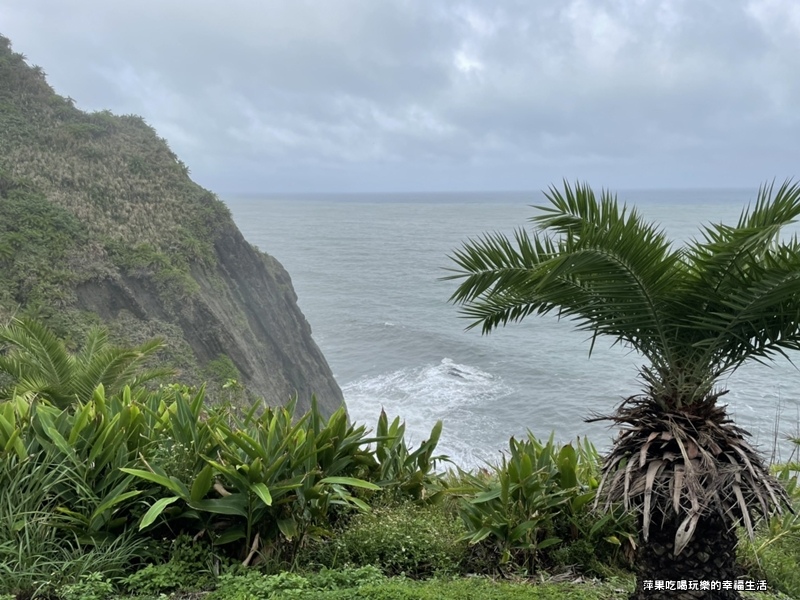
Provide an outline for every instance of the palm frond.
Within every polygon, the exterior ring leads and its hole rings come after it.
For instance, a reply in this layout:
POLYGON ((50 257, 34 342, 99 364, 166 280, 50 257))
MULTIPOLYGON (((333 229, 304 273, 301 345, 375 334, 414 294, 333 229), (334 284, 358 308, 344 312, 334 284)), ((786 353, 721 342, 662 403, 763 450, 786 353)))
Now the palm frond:
MULTIPOLYGON (((29 319, 18 319, 0 329, 0 342, 5 348, 6 356, 13 356, 15 360, 13 364, 17 377, 28 371, 34 370, 39 372, 49 381, 66 388, 70 387, 74 361, 72 356, 68 353, 63 343, 46 327, 37 321, 29 319)), ((0 368, 11 367, 12 363, 5 361, 0 362, 0 368)), ((13 377, 15 372, 6 372, 13 377)))
POLYGON ((92 361, 96 354, 107 347, 108 343, 108 334, 105 328, 98 326, 93 326, 89 331, 83 347, 77 357, 79 364, 84 367, 88 366, 92 361))
POLYGON ((160 340, 153 340, 134 348, 109 347, 107 333, 100 328, 90 331, 85 345, 78 355, 69 354, 63 343, 43 324, 33 320, 16 320, 0 330, 0 374, 5 374, 0 389, 0 399, 12 397, 14 393, 45 398, 60 408, 65 408, 79 399, 89 399, 97 387, 102 384, 109 393, 116 393, 126 385, 135 387, 153 379, 171 374, 171 369, 146 369, 146 361, 165 344, 160 340))
POLYGON ((451 257, 458 267, 448 279, 464 279, 449 300, 463 305, 462 314, 474 320, 470 327, 482 325, 484 333, 533 313, 542 314, 558 308, 558 315, 574 319, 580 328, 626 341, 650 357, 670 346, 666 317, 673 312, 671 295, 681 271, 681 253, 672 251, 664 234, 642 220, 636 211, 620 210, 615 199, 605 192, 599 203, 589 188, 578 184, 574 189, 567 183, 563 194, 553 188, 547 196, 553 206, 539 208, 545 213, 532 219, 538 226, 532 237, 523 231, 516 231, 514 242, 500 234, 488 235, 468 243, 451 257))
POLYGON ((592 341, 601 333, 632 346, 650 362, 641 369, 650 393, 678 406, 700 400, 712 389, 715 379, 750 359, 767 360, 800 348, 800 242, 779 243, 780 229, 800 215, 800 186, 787 181, 775 191, 773 186, 763 186, 753 209, 744 210, 737 226, 718 225, 706 227, 704 241, 694 242, 675 251, 661 229, 644 222, 636 210, 620 207, 613 195, 603 191, 598 199, 586 185, 565 183, 563 191, 551 187, 546 196, 550 203, 531 219, 537 227, 531 235, 519 230, 511 240, 498 233, 470 241, 451 256, 457 267, 447 279, 463 280, 449 300, 462 305, 461 314, 471 320, 470 328, 481 324, 483 333, 534 314, 553 312, 573 320, 578 328, 592 333, 592 341))
POLYGON ((774 184, 762 186, 759 190, 757 200, 751 212, 749 207, 742 212, 736 227, 720 224, 711 225, 704 227, 702 240, 693 240, 687 247, 687 262, 697 278, 697 283, 703 285, 712 296, 734 291, 746 280, 751 267, 757 263, 778 237, 782 228, 794 222, 800 214, 800 185, 786 180, 774 194, 774 184))
MULTIPOLYGON (((441 278, 445 280, 460 279, 465 280, 450 297, 450 301, 467 306, 463 313, 469 317, 472 304, 477 312, 479 305, 488 305, 474 316, 478 318, 468 329, 483 323, 483 332, 487 333, 499 324, 505 324, 512 317, 503 315, 509 306, 520 300, 531 303, 538 309, 537 299, 531 295, 530 289, 536 282, 542 264, 555 254, 556 249, 550 240, 537 237, 531 239, 523 229, 515 232, 516 246, 506 237, 498 233, 485 235, 476 240, 472 240, 461 249, 454 252, 452 259, 461 268, 449 270, 456 274, 441 278), (486 313, 485 319, 478 315, 486 313), (490 309, 495 304, 495 311, 490 309)), ((545 313, 549 308, 542 306, 545 313)))
POLYGON ((785 350, 800 350, 800 244, 796 238, 787 243, 775 246, 762 252, 758 259, 746 265, 746 276, 741 276, 739 284, 735 289, 719 291, 717 296, 706 295, 705 312, 695 312, 688 326, 703 334, 703 339, 696 341, 695 346, 704 350, 704 357, 699 359, 714 367, 715 376, 735 369, 748 359, 774 358, 777 354, 786 357, 785 350))
POLYGON ((90 398, 97 386, 102 384, 108 393, 113 394, 127 384, 132 384, 135 380, 139 383, 170 373, 166 370, 155 371, 146 376, 143 372, 143 364, 147 359, 164 345, 161 340, 152 340, 136 348, 130 349, 96 346, 91 355, 87 355, 89 362, 84 365, 80 372, 76 374, 74 386, 77 394, 82 398, 90 398))

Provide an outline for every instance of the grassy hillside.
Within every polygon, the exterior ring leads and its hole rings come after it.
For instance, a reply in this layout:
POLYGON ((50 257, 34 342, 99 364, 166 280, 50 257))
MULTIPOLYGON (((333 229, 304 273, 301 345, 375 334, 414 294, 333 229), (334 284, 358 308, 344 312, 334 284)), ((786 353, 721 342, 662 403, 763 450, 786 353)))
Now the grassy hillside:
MULTIPOLYGON (((69 299, 53 297, 52 285, 60 286, 66 280, 75 283, 91 278, 113 266, 126 272, 145 273, 157 279, 175 302, 196 290, 185 274, 190 261, 214 262, 213 241, 223 225, 231 223, 230 211, 212 194, 189 180, 187 168, 143 119, 132 115, 117 117, 106 111, 87 114, 75 108, 71 99, 57 95, 47 83, 42 69, 28 67, 22 54, 11 52, 9 40, 0 37, 0 192, 3 198, 0 246, 6 249, 2 281, 13 291, 13 300, 22 305, 40 304, 40 310, 61 306, 69 299)), ((9 301, 2 302, 8 311, 9 301)))
POLYGON ((15 315, 41 318, 73 347, 79 345, 89 325, 105 321, 116 340, 135 344, 156 336, 167 339, 165 359, 188 381, 211 380, 211 396, 229 378, 240 379, 255 394, 276 402, 285 402, 294 390, 300 392, 302 406, 315 391, 330 414, 343 399, 298 307, 289 277, 278 263, 243 240, 226 206, 213 194, 191 181, 188 169, 144 120, 135 115, 116 116, 107 111, 86 113, 75 108, 73 100, 56 94, 46 81, 43 69, 28 65, 23 54, 13 52, 8 38, 0 36, 0 324, 15 315))

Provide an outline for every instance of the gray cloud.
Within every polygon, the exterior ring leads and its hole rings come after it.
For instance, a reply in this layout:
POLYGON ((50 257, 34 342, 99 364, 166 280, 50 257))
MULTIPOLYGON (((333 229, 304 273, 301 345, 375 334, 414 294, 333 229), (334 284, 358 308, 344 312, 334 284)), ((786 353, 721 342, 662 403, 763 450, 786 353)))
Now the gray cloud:
POLYGON ((191 168, 197 180, 218 191, 313 191, 466 189, 537 189, 568 176, 615 187, 755 186, 764 179, 796 175, 800 124, 800 6, 792 0, 640 0, 504 1, 493 3, 447 0, 228 1, 148 0, 130 2, 20 0, 0 8, 2 31, 31 62, 43 66, 58 93, 74 97, 83 109, 142 114, 191 168))

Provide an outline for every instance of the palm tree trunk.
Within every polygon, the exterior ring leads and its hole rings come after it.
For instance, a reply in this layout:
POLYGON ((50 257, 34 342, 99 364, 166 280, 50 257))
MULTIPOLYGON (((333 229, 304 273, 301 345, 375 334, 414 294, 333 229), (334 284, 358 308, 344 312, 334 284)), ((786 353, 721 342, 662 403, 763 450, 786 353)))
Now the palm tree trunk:
POLYGON ((659 530, 660 520, 651 524, 648 542, 639 544, 635 558, 636 588, 629 600, 693 599, 716 600, 733 600, 741 597, 734 589, 709 589, 702 585, 704 581, 717 588, 718 582, 733 582, 736 577, 736 547, 738 540, 733 525, 716 513, 701 519, 688 545, 677 557, 673 556, 675 534, 679 523, 673 512, 659 530), (658 582, 665 582, 665 589, 657 589, 658 582), (682 589, 682 582, 686 582, 686 588, 694 588, 697 581, 697 589, 682 589), (674 581, 677 589, 666 589, 674 581))

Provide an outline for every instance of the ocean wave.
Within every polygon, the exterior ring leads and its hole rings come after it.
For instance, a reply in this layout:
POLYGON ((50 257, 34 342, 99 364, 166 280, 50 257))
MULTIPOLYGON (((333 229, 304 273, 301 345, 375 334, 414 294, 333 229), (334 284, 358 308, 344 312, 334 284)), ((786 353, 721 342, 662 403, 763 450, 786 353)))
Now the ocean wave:
POLYGON ((498 451, 490 447, 500 425, 496 419, 476 409, 492 405, 515 391, 500 378, 475 366, 458 363, 446 357, 437 363, 420 365, 360 378, 343 386, 343 391, 350 415, 353 420, 374 427, 383 408, 391 419, 398 416, 406 422, 406 435, 411 442, 417 444, 427 438, 434 423, 443 419, 444 427, 438 450, 449 456, 460 466, 476 466, 493 457, 498 451))

